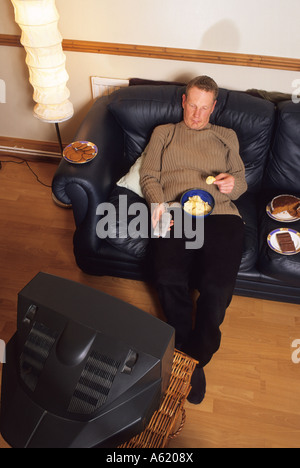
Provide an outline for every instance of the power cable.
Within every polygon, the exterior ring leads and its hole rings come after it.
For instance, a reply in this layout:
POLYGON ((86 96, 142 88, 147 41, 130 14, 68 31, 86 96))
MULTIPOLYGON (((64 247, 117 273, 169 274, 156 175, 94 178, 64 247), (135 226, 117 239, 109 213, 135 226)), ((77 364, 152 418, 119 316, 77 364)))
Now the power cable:
POLYGON ((0 159, 0 170, 2 169, 2 165, 3 163, 20 164, 25 164, 30 171, 35 177, 38 183, 48 188, 52 188, 52 185, 49 185, 40 180, 39 176, 36 173, 32 168, 27 160, 23 158, 21 158, 17 156, 11 156, 14 158, 19 159, 19 161, 5 160, 0 159))

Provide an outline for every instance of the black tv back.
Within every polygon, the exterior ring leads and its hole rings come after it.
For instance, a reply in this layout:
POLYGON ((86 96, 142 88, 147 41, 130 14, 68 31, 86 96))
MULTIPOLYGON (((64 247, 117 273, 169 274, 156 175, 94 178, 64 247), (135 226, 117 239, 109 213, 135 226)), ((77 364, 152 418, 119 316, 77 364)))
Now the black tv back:
POLYGON ((77 448, 116 447, 144 430, 153 414, 158 408, 169 383, 174 353, 174 329, 165 323, 133 306, 99 291, 71 281, 40 272, 19 294, 18 305, 17 331, 6 347, 6 362, 3 366, 0 425, 2 436, 14 448, 77 448))

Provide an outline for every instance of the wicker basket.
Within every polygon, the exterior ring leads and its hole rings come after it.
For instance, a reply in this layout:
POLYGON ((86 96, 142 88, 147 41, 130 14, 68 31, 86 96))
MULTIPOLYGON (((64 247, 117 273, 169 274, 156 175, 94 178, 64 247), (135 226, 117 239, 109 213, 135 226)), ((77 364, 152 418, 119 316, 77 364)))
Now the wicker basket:
POLYGON ((190 383, 192 375, 197 363, 194 359, 176 350, 175 349, 172 371, 169 385, 160 408, 153 415, 146 430, 118 448, 165 448, 170 440, 178 435, 184 426, 185 418, 184 404, 191 388, 190 383))

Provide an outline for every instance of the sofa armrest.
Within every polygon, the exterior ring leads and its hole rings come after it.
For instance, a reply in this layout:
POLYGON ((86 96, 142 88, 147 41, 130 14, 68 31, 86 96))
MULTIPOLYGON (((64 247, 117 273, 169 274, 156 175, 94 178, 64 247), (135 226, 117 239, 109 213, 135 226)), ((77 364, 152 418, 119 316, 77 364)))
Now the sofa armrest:
POLYGON ((72 205, 76 227, 82 223, 91 209, 94 216, 95 216, 97 206, 107 200, 109 194, 116 181, 124 174, 125 169, 123 141, 123 131, 107 108, 109 97, 104 97, 95 102, 82 123, 73 141, 80 140, 91 141, 97 145, 99 151, 97 157, 89 163, 82 165, 71 164, 62 160, 55 174, 52 184, 52 189, 54 197, 60 202, 66 205, 72 205))

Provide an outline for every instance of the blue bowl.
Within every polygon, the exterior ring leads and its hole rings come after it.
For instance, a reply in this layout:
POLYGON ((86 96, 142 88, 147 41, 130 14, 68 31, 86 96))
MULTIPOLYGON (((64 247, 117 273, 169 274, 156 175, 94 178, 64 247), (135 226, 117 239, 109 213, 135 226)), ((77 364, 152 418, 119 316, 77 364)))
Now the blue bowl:
MULTIPOLYGON (((183 194, 180 202, 184 210, 184 204, 188 201, 190 197, 196 196, 200 196, 203 201, 206 202, 211 206, 212 210, 208 214, 204 215, 198 215, 200 216, 194 215, 189 215, 195 218, 203 218, 207 217, 211 215, 213 211, 215 206, 215 202, 214 198, 209 192, 199 189, 191 189, 183 194)), ((184 212, 188 214, 190 213, 184 212)))

